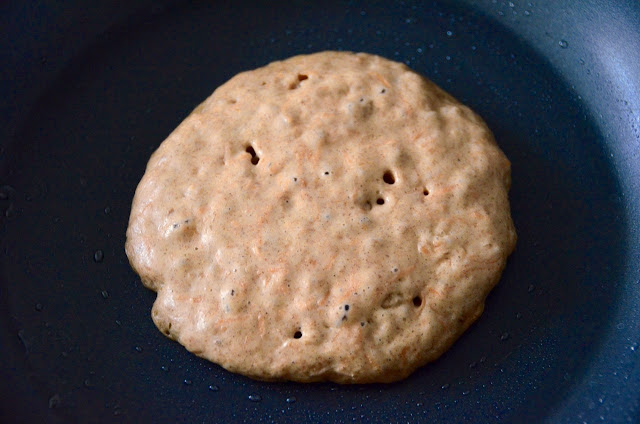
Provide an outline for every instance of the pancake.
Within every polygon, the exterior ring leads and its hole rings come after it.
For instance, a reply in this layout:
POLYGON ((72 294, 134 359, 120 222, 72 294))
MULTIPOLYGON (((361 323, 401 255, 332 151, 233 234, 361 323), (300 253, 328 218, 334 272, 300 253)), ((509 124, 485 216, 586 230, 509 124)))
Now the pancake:
POLYGON ((131 264, 146 287, 158 292, 151 317, 162 332, 196 354, 232 371, 262 380, 331 381, 342 383, 390 382, 404 378, 419 367, 439 357, 481 315, 487 294, 497 283, 517 240, 507 197, 511 182, 510 164, 482 119, 447 93, 403 64, 364 53, 324 52, 292 58, 237 75, 217 89, 174 130, 152 156, 134 197, 125 247, 131 264))

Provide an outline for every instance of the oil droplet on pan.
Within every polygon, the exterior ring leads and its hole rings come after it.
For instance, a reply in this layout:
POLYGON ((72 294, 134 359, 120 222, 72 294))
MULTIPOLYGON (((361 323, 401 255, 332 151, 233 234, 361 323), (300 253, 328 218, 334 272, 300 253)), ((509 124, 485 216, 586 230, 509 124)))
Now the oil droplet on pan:
POLYGON ((101 250, 96 250, 94 254, 94 261, 97 263, 99 263, 103 261, 104 257, 104 252, 101 250))
POLYGON ((56 408, 60 405, 61 401, 60 395, 59 394, 55 394, 49 398, 48 405, 50 409, 56 408))

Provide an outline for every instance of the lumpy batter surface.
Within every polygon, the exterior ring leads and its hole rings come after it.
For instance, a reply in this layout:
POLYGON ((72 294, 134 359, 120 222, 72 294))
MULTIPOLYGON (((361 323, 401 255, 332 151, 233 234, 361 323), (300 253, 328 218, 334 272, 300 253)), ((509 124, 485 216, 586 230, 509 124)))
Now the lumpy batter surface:
POLYGON ((485 298, 498 280, 517 239, 509 212, 510 165, 481 118, 430 82, 401 64, 368 54, 325 52, 274 62, 262 68, 236 75, 194 110, 153 154, 134 197, 125 251, 144 284, 158 293, 151 316, 159 329, 195 353, 233 371, 264 380, 360 382, 387 382, 404 378, 416 368, 440 356, 482 312, 485 298))

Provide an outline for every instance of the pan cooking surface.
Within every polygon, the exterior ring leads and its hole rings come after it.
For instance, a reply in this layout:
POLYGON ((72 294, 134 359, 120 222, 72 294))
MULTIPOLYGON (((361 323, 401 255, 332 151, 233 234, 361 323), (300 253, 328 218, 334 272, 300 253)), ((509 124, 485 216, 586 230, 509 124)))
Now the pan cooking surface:
POLYGON ((287 11, 263 6, 182 6, 145 8, 90 40, 49 83, 2 146, 0 192, 2 347, 3 355, 1 417, 10 420, 17 416, 85 422, 140 421, 194 422, 265 421, 410 421, 457 422, 463 419, 485 422, 537 421, 621 421, 637 419, 640 366, 638 213, 638 112, 628 98, 616 98, 621 122, 604 124, 601 107, 608 101, 607 94, 583 81, 576 84, 554 64, 562 53, 594 74, 600 66, 572 56, 573 41, 541 30, 534 47, 513 30, 518 21, 544 12, 525 2, 478 6, 435 3, 422 6, 399 4, 388 8, 359 4, 288 5, 287 11), (146 290, 128 264, 123 248, 131 201, 150 154, 192 109, 232 75, 284 57, 329 49, 364 51, 407 63, 478 112, 486 120, 512 164, 513 180, 510 198, 519 241, 501 281, 488 298, 485 313, 441 359, 417 371, 405 381, 389 385, 359 385, 263 383, 232 374, 187 352, 178 344, 165 338, 154 326, 149 313, 156 294, 146 290), (548 58, 538 50, 546 36, 551 39, 548 58), (635 121, 635 140, 628 128, 635 121))

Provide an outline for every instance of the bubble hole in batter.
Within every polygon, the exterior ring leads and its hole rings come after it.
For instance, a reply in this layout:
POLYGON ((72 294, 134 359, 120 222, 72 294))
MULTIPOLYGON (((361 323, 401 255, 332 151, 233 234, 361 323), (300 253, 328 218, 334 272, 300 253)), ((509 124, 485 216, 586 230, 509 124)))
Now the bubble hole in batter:
POLYGON ((395 178, 392 172, 388 170, 383 174, 383 181, 386 183, 391 185, 395 183, 395 178))
POLYGON ((253 165, 257 165, 260 159, 257 155, 254 148, 250 145, 246 147, 245 151, 251 155, 251 162, 253 165))

